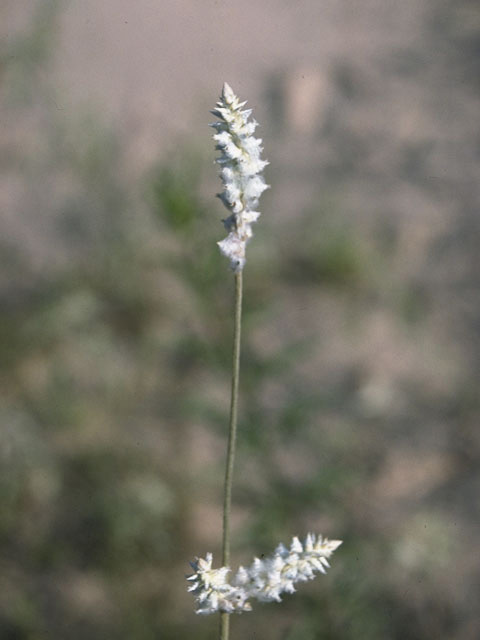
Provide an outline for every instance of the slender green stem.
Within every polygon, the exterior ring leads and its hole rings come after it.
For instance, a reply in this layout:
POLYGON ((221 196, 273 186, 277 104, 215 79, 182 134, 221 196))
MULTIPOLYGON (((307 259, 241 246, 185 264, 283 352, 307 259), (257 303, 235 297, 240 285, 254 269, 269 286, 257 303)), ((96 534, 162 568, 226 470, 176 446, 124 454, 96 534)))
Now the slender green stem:
MULTIPOLYGON (((224 490, 223 517, 223 541, 222 566, 228 566, 230 559, 230 522, 232 486, 237 426, 239 374, 240 368, 241 323, 242 303, 242 271, 235 272, 235 301, 234 334, 231 394, 230 415, 227 455, 224 490)), ((220 640, 229 640, 229 624, 230 614, 220 613, 220 640)))

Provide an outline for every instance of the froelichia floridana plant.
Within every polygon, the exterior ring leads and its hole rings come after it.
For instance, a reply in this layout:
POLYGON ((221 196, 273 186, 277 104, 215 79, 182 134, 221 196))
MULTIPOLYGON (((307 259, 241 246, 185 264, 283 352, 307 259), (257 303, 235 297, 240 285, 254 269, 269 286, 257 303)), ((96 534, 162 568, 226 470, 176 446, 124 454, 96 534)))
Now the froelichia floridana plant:
POLYGON ((342 542, 308 534, 303 543, 295 536, 289 547, 279 544, 273 554, 266 558, 255 558, 249 567, 240 566, 233 576, 230 567, 230 511, 237 426, 242 302, 242 275, 246 260, 246 246, 252 235, 251 224, 259 219, 260 213, 257 209, 260 196, 269 187, 261 174, 268 162, 261 158, 262 140, 253 136, 258 122, 250 118, 252 110, 243 108, 247 102, 240 102, 229 85, 225 82, 220 99, 212 113, 219 120, 211 124, 216 132, 213 137, 220 154, 216 161, 221 167, 220 175, 224 190, 218 195, 230 213, 223 223, 228 233, 227 237, 218 243, 221 251, 229 260, 235 277, 234 334, 230 414, 224 492, 223 515, 223 547, 221 568, 212 569, 213 555, 209 553, 191 563, 194 573, 186 578, 191 583, 187 589, 194 595, 198 614, 220 613, 219 640, 228 640, 230 614, 251 611, 250 600, 269 602, 281 600, 281 594, 294 592, 296 583, 313 579, 317 573, 324 573, 329 566, 328 559, 342 542))

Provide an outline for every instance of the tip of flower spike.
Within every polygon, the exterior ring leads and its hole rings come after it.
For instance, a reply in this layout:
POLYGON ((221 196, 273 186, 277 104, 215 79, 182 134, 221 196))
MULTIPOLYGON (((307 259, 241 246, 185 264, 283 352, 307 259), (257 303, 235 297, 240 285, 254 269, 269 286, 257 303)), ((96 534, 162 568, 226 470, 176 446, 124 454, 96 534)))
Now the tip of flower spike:
POLYGON ((225 81, 223 86, 222 93, 222 98, 225 102, 230 103, 234 101, 236 97, 232 89, 228 83, 226 82, 225 81))

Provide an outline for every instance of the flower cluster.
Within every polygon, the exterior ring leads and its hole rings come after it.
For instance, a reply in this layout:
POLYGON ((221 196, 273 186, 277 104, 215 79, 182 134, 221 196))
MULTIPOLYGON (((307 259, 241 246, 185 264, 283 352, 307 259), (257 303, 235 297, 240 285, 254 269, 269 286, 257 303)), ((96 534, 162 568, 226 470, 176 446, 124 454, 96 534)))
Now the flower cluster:
POLYGON ((197 559, 192 565, 195 573, 187 578, 193 584, 187 589, 194 594, 198 605, 197 614, 207 614, 219 611, 228 613, 250 611, 251 607, 248 600, 252 598, 266 602, 281 601, 280 594, 285 593, 294 593, 296 583, 314 579, 316 572, 325 573, 329 566, 328 559, 342 542, 338 540, 330 540, 309 533, 302 544, 298 538, 294 537, 289 548, 282 544, 278 545, 272 556, 261 559, 256 557, 249 567, 240 566, 231 582, 227 582, 227 576, 230 572, 229 568, 212 569, 212 554, 207 554, 206 559, 197 559))
POLYGON ((195 562, 190 563, 195 573, 186 579, 193 582, 188 591, 194 594, 196 601, 198 605, 197 614, 207 614, 219 611, 228 613, 250 611, 251 607, 246 601, 247 596, 244 590, 231 585, 227 581, 227 575, 231 570, 225 566, 219 569, 212 569, 212 554, 207 552, 206 559, 196 558, 195 562))
POLYGON ((258 123, 254 120, 249 122, 252 109, 241 110, 247 102, 240 102, 229 85, 225 82, 220 99, 212 113, 220 120, 210 125, 217 131, 213 137, 216 142, 216 149, 221 152, 216 161, 221 167, 220 175, 225 189, 218 196, 231 214, 223 221, 228 234, 226 238, 218 243, 221 251, 230 261, 232 268, 236 271, 241 271, 245 263, 245 254, 246 244, 252 235, 251 224, 257 220, 260 214, 256 209, 260 195, 269 187, 260 174, 268 163, 260 158, 262 140, 252 136, 258 123))

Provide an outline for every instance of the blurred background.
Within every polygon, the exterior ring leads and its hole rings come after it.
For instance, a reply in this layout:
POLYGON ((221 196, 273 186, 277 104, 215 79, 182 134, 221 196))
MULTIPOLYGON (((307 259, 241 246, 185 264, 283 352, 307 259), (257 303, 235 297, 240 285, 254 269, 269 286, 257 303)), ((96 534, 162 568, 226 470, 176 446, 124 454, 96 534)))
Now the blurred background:
POLYGON ((194 555, 220 554, 222 486, 229 401, 233 279, 215 244, 224 234, 209 115, 225 80, 253 109, 264 141, 268 183, 246 268, 240 423, 234 494, 233 559, 235 566, 309 531, 344 540, 328 572, 279 604, 255 605, 253 613, 233 618, 232 638, 299 640, 479 639, 478 595, 480 588, 480 398, 477 390, 480 365, 480 227, 479 218, 480 10, 476 0, 248 1, 3 0, 0 6, 0 638, 8 640, 82 639, 205 640, 216 637, 217 617, 197 617, 184 579, 194 555))

